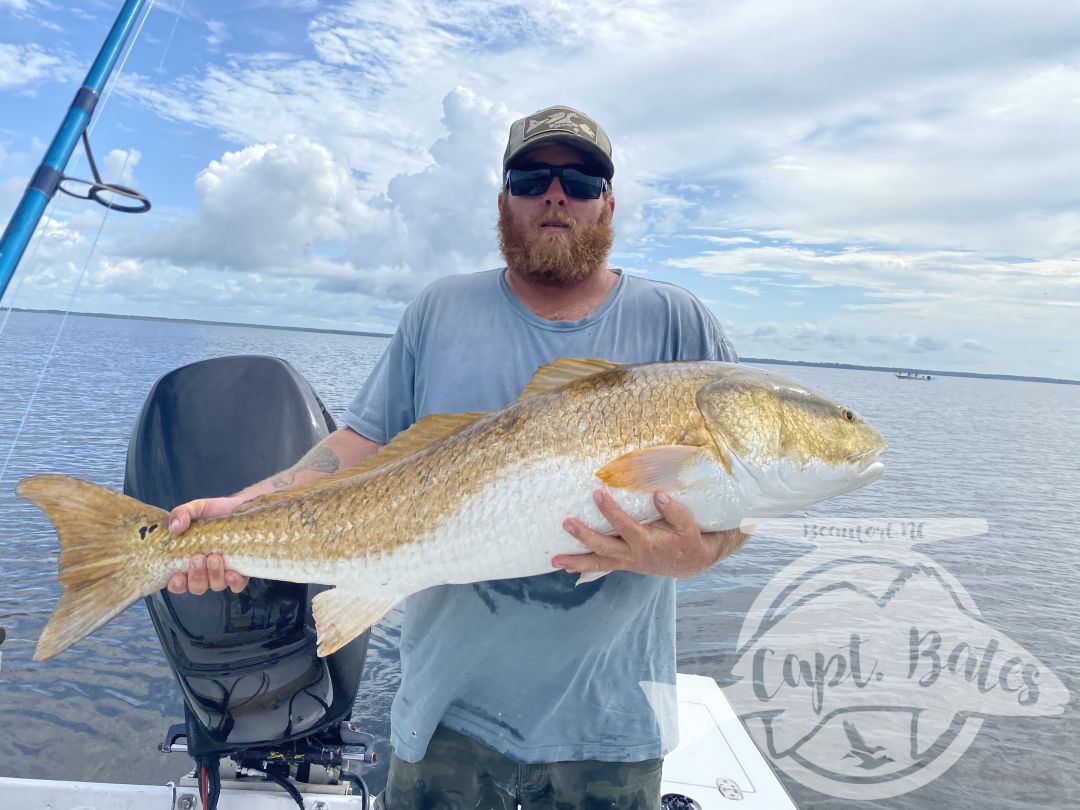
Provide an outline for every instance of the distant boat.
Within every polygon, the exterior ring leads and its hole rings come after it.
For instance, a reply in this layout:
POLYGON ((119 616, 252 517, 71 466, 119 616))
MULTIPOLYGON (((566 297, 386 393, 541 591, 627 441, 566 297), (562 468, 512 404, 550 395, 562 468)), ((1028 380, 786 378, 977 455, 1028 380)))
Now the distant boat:
POLYGON ((900 372, 897 372, 895 376, 900 379, 911 380, 924 380, 928 381, 934 379, 931 375, 910 371, 904 371, 900 372))

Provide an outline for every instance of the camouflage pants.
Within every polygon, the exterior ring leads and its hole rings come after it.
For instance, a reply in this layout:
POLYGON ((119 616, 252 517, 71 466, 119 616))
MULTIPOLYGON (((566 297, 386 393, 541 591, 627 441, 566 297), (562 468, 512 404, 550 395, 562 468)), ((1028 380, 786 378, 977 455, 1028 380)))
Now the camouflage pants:
POLYGON ((430 743, 425 756, 420 762, 410 764, 393 755, 386 789, 375 804, 376 810, 549 810, 659 810, 662 758, 630 763, 593 761, 522 764, 452 730, 439 726, 430 743))

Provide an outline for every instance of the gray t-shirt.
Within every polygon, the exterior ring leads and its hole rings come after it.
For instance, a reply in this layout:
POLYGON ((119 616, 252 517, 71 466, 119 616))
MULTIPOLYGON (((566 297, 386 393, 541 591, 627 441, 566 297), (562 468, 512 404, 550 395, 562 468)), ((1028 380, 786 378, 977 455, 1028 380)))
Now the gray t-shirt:
MULTIPOLYGON (((428 588, 406 600, 400 647, 402 680, 391 711, 391 737, 396 755, 411 763, 421 759, 439 722, 517 760, 530 763, 572 760, 638 761, 665 755, 675 744, 675 591, 673 579, 620 572, 575 588, 576 575, 556 572, 540 576, 428 588)), ((497 410, 513 402, 540 365, 562 357, 600 358, 623 363, 699 359, 737 361, 735 353, 714 316, 693 296, 679 287, 623 274, 600 308, 580 321, 546 321, 527 310, 509 290, 502 270, 443 278, 430 286, 407 308, 392 341, 344 417, 349 428, 382 444, 423 416, 438 413, 497 410)))

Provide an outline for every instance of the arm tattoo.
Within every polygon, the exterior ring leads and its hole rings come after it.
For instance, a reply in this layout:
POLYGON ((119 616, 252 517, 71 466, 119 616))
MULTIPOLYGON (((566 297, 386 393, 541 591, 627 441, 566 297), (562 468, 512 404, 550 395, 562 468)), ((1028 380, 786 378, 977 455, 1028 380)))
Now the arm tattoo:
POLYGON ((284 490, 294 485, 296 476, 301 472, 309 470, 327 474, 335 472, 340 468, 340 460, 331 450, 318 444, 302 457, 295 465, 273 477, 270 483, 276 491, 284 490))

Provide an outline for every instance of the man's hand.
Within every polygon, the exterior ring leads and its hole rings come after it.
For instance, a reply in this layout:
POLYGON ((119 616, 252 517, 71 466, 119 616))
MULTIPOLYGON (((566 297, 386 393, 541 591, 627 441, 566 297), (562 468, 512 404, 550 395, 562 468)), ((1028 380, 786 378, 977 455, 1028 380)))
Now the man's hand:
MULTIPOLYGON (((169 514, 169 531, 174 536, 185 532, 194 519, 229 516, 242 504, 256 497, 286 490, 296 486, 313 482, 340 469, 355 466, 382 446, 347 427, 343 427, 326 436, 291 467, 269 478, 248 487, 233 496, 194 500, 176 507, 169 514)), ((197 595, 204 594, 207 590, 222 591, 227 587, 235 593, 239 593, 247 586, 248 577, 226 568, 221 554, 199 555, 191 557, 187 573, 177 573, 170 578, 167 587, 171 593, 179 594, 187 592, 197 595)))
MULTIPOLYGON (((179 594, 188 592, 194 595, 203 595, 208 589, 219 592, 228 588, 234 593, 239 593, 247 586, 248 578, 237 572, 226 568, 222 556, 218 554, 197 554, 190 559, 188 573, 179 572, 170 578, 167 588, 170 593, 179 594)), ((236 497, 198 499, 178 506, 169 513, 169 530, 172 535, 178 535, 185 531, 195 519, 227 516, 233 513, 247 499, 236 497)))
POLYGON ((587 573, 620 570, 678 578, 689 578, 702 573, 717 561, 739 549, 750 536, 737 529, 712 533, 702 533, 688 510, 661 491, 654 493, 654 503, 662 518, 651 524, 640 524, 618 506, 609 493, 598 489, 593 495, 598 508, 619 535, 613 536, 599 533, 591 529, 576 518, 567 519, 562 526, 567 531, 593 552, 589 554, 556 556, 551 563, 572 573, 587 573))

